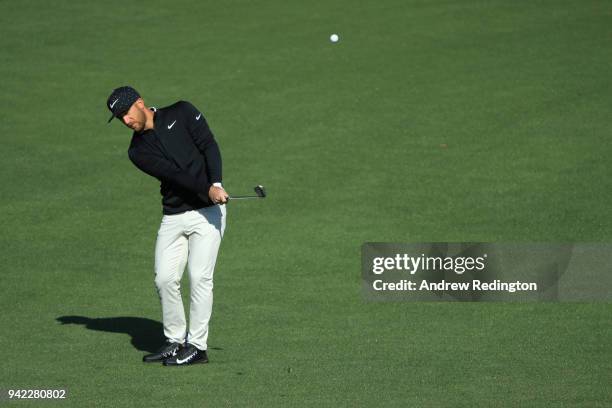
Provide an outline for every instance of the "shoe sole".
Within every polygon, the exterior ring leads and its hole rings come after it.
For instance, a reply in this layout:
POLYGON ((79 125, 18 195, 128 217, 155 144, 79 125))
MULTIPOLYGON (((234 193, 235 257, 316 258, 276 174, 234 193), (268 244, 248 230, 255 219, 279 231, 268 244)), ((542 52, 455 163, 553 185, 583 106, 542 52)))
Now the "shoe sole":
POLYGON ((158 360, 142 360, 144 364, 145 363, 149 364, 152 363, 163 363, 167 358, 171 358, 172 356, 171 357, 156 359, 158 360))
POLYGON ((193 365, 200 364, 206 364, 210 362, 207 360, 199 360, 192 363, 184 364, 165 364, 165 362, 164 361, 163 366, 168 367, 177 367, 193 365))

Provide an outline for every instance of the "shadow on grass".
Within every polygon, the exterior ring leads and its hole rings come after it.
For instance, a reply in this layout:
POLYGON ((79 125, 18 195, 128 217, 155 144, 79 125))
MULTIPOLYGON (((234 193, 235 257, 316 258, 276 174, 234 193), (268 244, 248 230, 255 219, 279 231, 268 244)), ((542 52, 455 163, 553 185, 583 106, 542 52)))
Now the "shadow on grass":
MULTIPOLYGON (((127 334, 131 336, 131 344, 138 350, 150 353, 156 352, 165 341, 163 333, 163 326, 161 322, 146 318, 132 317, 92 318, 81 316, 62 316, 55 319, 63 325, 70 324, 79 324, 90 330, 127 334)), ((223 350, 223 348, 209 346, 208 349, 219 350, 223 350)))
POLYGON ((117 333, 124 333, 130 335, 132 345, 138 350, 153 353, 164 343, 165 339, 163 335, 163 326, 161 322, 145 318, 133 317, 92 318, 80 316, 62 316, 55 319, 63 325, 68 324, 77 324, 85 326, 85 328, 92 330, 117 333))

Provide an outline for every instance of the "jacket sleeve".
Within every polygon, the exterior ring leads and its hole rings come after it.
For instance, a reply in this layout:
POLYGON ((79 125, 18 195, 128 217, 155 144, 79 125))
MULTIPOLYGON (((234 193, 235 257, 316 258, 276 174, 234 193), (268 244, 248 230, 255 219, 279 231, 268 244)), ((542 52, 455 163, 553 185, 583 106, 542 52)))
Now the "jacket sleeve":
POLYGON ((200 153, 205 157, 206 167, 210 183, 222 182, 222 162, 220 150, 216 141, 202 113, 189 102, 181 101, 182 107, 185 117, 188 131, 200 153))
POLYGON ((208 200, 208 194, 211 184, 198 181, 194 176, 176 166, 175 164, 164 157, 143 149, 131 148, 128 151, 129 158, 140 170, 160 180, 169 182, 196 193, 202 200, 208 200))

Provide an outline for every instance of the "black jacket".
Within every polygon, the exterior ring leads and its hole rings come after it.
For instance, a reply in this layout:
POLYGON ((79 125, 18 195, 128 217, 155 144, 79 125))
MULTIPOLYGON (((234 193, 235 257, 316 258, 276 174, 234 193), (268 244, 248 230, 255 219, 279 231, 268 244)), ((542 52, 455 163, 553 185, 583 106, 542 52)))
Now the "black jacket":
POLYGON ((142 171, 160 180, 163 209, 163 214, 175 214, 213 205, 208 196, 208 190, 213 183, 222 181, 222 165, 220 151, 212 133, 203 115, 190 102, 180 101, 170 106, 154 110, 154 129, 146 130, 140 133, 134 132, 128 152, 130 160, 142 171))

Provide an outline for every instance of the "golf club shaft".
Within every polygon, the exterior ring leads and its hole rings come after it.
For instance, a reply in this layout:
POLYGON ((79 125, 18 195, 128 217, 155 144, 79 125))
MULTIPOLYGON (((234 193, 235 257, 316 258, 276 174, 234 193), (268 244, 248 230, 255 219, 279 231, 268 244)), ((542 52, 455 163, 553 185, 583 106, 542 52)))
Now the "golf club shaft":
POLYGON ((262 198, 259 196, 232 196, 228 198, 230 199, 228 200, 245 199, 249 199, 262 198))

